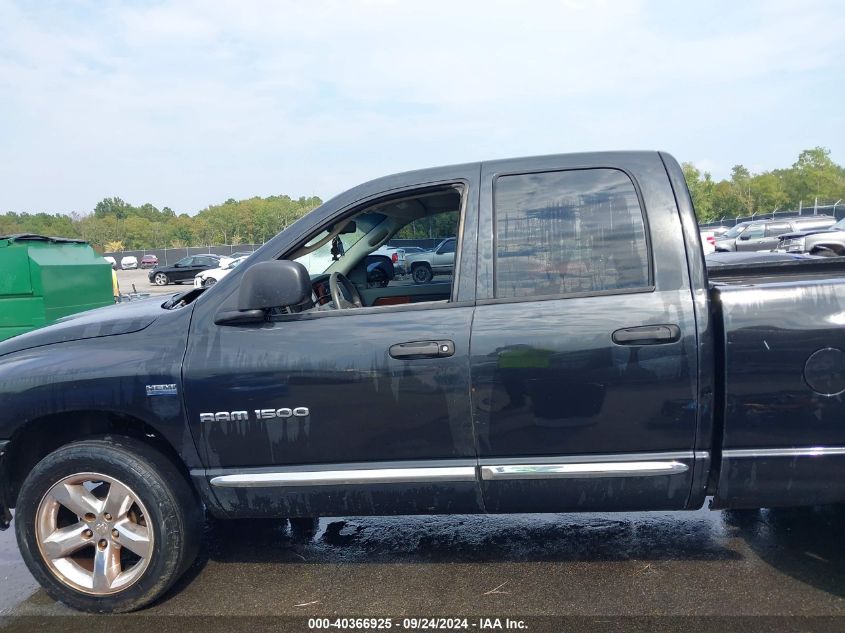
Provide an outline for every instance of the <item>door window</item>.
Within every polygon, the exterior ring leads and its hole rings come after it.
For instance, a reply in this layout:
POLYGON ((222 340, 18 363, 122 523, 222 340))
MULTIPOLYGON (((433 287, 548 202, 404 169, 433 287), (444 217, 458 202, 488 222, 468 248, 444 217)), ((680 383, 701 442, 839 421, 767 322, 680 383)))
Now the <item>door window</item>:
POLYGON ((650 260, 642 211, 633 182, 624 172, 612 169, 588 169, 504 176, 497 179, 494 186, 495 238, 495 294, 497 298, 534 297, 633 289, 650 287, 650 260))
POLYGON ((751 225, 742 235, 742 239, 759 239, 763 237, 765 228, 764 225, 751 225))
POLYGON ((343 273, 363 293, 363 305, 370 307, 449 300, 452 294, 454 272, 463 206, 463 185, 456 183, 428 187, 374 200, 311 236, 285 256, 305 265, 312 278, 318 305, 323 306, 330 304, 328 277, 335 272, 343 273), (409 240, 413 245, 407 252, 403 247, 409 240), (414 250, 413 242, 426 245, 414 250))
POLYGON ((446 240, 440 247, 437 252, 439 254, 455 254, 455 244, 456 244, 455 240, 446 240))

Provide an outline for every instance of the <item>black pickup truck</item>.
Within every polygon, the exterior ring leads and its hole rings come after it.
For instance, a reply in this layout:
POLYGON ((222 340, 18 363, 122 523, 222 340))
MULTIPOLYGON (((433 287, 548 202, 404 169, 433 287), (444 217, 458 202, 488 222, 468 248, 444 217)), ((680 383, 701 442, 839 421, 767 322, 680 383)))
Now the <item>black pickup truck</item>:
POLYGON ((656 151, 546 156, 441 167, 375 179, 332 199, 278 235, 213 287, 88 312, 0 343, 0 479, 6 527, 14 506, 17 540, 29 568, 52 596, 84 611, 128 611, 160 597, 190 564, 199 546, 202 508, 219 518, 451 513, 490 513, 698 509, 711 497, 713 508, 750 508, 845 501, 845 284, 842 266, 830 259, 705 268, 695 217, 681 169, 672 157, 656 151), (453 276, 422 284, 394 278, 386 284, 367 284, 366 256, 415 221, 458 237, 453 276))

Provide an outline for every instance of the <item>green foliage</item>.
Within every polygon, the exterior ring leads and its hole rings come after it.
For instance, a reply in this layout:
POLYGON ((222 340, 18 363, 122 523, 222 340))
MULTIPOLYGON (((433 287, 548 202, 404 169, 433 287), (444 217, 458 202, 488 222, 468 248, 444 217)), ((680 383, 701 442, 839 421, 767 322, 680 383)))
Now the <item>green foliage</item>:
MULTIPOLYGON (((135 206, 117 197, 105 198, 88 214, 8 213, 0 214, 0 234, 29 233, 85 239, 101 250, 109 242, 122 242, 127 249, 196 246, 245 243, 262 243, 322 203, 319 197, 290 198, 284 194, 265 198, 255 197, 244 200, 229 199, 220 204, 210 206, 193 216, 165 207, 160 210, 150 203, 135 206)), ((791 167, 754 174, 742 165, 734 165, 729 179, 714 181, 709 173, 703 172, 691 163, 683 163, 683 169, 699 221, 717 220, 723 217, 734 217, 812 205, 815 199, 826 202, 845 199, 845 169, 832 160, 828 149, 817 147, 802 151, 791 167)), ((457 234, 458 214, 454 212, 415 222, 403 228, 397 236, 401 238, 439 237, 457 234)))
POLYGON ((408 239, 433 238, 441 238, 457 235, 459 219, 459 213, 456 211, 452 212, 442 213, 415 221, 405 226, 396 234, 395 238, 408 239))
POLYGON ((715 183, 708 172, 703 173, 690 163, 683 163, 684 173, 693 201, 698 219, 703 222, 775 211, 779 209, 797 209, 799 205, 812 206, 817 198, 821 202, 834 202, 845 197, 845 169, 830 158, 830 150, 820 147, 801 151, 797 161, 791 167, 753 174, 744 165, 735 165, 732 169, 730 178, 715 183))
POLYGON ((108 252, 106 245, 121 242, 127 250, 167 247, 202 246, 218 244, 262 243, 322 203, 319 197, 302 197, 295 199, 283 195, 237 201, 230 199, 221 204, 208 207, 192 217, 185 213, 177 215, 170 207, 164 207, 161 211, 149 203, 136 207, 117 197, 104 199, 96 205, 92 213, 85 215, 7 213, 0 216, 0 235, 19 233, 34 233, 54 236, 82 238, 92 243, 96 248, 108 252))

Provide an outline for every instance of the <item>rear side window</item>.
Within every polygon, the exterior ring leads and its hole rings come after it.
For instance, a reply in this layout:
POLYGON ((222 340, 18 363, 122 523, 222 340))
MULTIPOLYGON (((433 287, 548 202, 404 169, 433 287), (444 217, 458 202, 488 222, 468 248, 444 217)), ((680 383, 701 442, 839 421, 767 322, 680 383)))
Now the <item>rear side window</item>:
POLYGON ((778 236, 791 231, 789 224, 770 224, 766 226, 766 236, 778 236))
POLYGON ((650 284, 648 246, 642 211, 633 183, 625 173, 615 169, 590 169, 504 176, 497 178, 494 187, 494 203, 496 246, 495 272, 496 298, 531 297, 648 288, 650 284))

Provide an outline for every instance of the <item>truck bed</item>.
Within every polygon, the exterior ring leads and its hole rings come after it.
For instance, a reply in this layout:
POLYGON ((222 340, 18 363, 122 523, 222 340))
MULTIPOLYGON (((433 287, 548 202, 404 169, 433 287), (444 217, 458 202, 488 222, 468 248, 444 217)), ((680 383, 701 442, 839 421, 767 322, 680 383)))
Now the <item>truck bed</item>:
POLYGON ((799 259, 788 261, 763 261, 732 264, 708 265, 708 276, 712 286, 714 281, 733 284, 746 282, 760 284, 775 282, 796 281, 814 279, 829 279, 838 277, 845 278, 845 258, 837 258, 799 259))
POLYGON ((760 264, 718 266, 709 270, 711 303, 716 333, 716 387, 714 410, 716 424, 722 426, 722 451, 713 450, 720 478, 714 501, 716 507, 763 507, 831 503, 845 501, 845 483, 840 474, 845 466, 845 336, 845 261, 841 257, 760 264))

